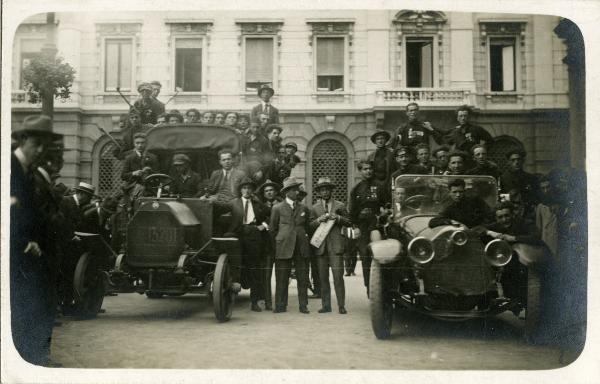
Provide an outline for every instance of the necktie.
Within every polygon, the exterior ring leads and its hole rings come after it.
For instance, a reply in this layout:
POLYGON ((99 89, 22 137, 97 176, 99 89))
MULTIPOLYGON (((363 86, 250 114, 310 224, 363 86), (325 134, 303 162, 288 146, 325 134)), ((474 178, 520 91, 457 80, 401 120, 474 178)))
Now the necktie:
POLYGON ((246 224, 247 224, 248 212, 248 207, 249 201, 247 200, 245 200, 244 207, 244 216, 243 223, 246 224))

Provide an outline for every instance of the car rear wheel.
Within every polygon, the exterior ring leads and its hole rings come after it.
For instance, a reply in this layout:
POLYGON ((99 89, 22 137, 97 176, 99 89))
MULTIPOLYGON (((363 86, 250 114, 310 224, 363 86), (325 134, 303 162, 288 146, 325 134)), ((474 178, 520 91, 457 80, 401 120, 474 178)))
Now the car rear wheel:
POLYGON ((383 273, 381 265, 374 259, 371 264, 369 289, 370 309, 370 313, 373 332, 378 339, 386 339, 391 336, 391 332, 393 316, 393 302, 385 290, 384 285, 383 273))
POLYGON ((540 320, 541 284, 540 273, 533 268, 529 268, 527 272, 528 276, 527 281, 527 296, 525 326, 525 337, 528 343, 535 343, 540 336, 540 320))
POLYGON ((101 271, 97 267, 93 260, 92 254, 86 251, 79 259, 75 269, 73 284, 74 292, 75 306, 78 317, 85 318, 95 318, 100 310, 102 306, 105 293, 105 288, 104 279, 101 271))
POLYGON ((226 322, 231 318, 235 295, 231 288, 232 282, 229 263, 227 254, 221 254, 218 259, 214 274, 213 287, 212 293, 215 316, 219 322, 226 322))

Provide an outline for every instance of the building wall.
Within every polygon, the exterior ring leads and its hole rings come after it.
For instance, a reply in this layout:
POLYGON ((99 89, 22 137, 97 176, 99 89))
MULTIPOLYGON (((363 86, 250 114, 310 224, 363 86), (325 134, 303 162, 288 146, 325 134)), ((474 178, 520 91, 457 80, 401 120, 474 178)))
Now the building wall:
MULTIPOLYGON (((208 23, 209 27, 204 39, 203 74, 203 92, 178 95, 167 107, 183 110, 190 108, 248 111, 259 101, 254 93, 245 91, 243 80, 243 49, 239 22, 276 22, 282 24, 276 40, 276 93, 273 102, 280 110, 284 127, 283 140, 297 142, 301 158, 311 157, 306 151, 323 133, 343 135, 353 146, 353 162, 375 148, 368 139, 377 126, 393 131, 405 120, 404 108, 416 96, 424 116, 438 127, 449 128, 455 125, 453 110, 465 102, 475 108, 474 120, 495 135, 510 135, 520 140, 529 152, 526 166, 530 171, 543 172, 566 158, 561 143, 568 138, 568 72, 562 60, 566 53, 565 44, 552 32, 560 18, 549 16, 448 12, 435 33, 437 61, 437 81, 429 93, 403 88, 405 74, 403 37, 408 36, 394 19, 400 14, 398 10, 283 11, 269 12, 243 11, 100 13, 58 13, 57 45, 59 52, 77 71, 72 97, 65 102, 55 102, 55 128, 65 135, 66 149, 63 182, 93 181, 94 145, 102 134, 92 123, 116 133, 119 114, 127 112, 127 106, 117 93, 103 91, 103 38, 117 34, 104 32, 102 24, 122 24, 135 41, 134 83, 158 79, 164 86, 159 99, 166 101, 174 94, 172 22, 208 23), (316 93, 311 21, 353 22, 348 39, 348 88, 340 93, 316 93), (516 92, 491 93, 488 84, 488 48, 481 23, 502 21, 524 23, 524 29, 518 36, 518 87, 516 92)), ((18 73, 21 43, 25 39, 45 38, 43 18, 34 17, 20 27, 14 37, 13 74, 18 73)), ((13 75, 13 130, 26 115, 39 110, 39 106, 27 104, 13 75)), ((310 167, 303 163, 294 169, 294 175, 310 183, 310 167)), ((357 181, 357 172, 350 172, 349 182, 357 181)), ((127 95, 133 101, 137 93, 133 91, 127 95)))

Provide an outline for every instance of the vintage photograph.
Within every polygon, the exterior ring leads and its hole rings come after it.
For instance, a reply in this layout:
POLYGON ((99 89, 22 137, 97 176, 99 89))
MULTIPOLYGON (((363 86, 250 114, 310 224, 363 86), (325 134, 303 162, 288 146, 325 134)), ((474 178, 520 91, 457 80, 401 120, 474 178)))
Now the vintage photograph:
POLYGON ((587 326, 588 218, 586 167, 585 50, 580 28, 568 18, 552 15, 404 9, 269 9, 56 11, 32 14, 17 25, 3 68, 10 67, 10 129, 3 130, 6 192, 2 206, 10 220, 9 250, 3 306, 13 339, 2 338, 2 358, 45 367, 50 375, 68 368, 324 370, 543 370, 563 368, 576 361, 585 346, 587 326))

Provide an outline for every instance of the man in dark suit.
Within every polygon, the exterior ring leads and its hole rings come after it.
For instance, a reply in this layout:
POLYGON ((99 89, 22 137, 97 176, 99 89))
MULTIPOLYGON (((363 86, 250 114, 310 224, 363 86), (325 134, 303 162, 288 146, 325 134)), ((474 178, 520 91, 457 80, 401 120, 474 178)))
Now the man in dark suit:
POLYGON ((218 170, 213 171, 210 177, 206 194, 202 198, 225 203, 237 196, 239 188, 239 184, 242 178, 246 176, 244 172, 233 167, 234 162, 233 161, 234 155, 232 151, 224 149, 218 152, 219 162, 222 168, 218 170))
POLYGON ((140 115, 142 125, 143 124, 151 124, 153 125, 157 123, 157 117, 166 111, 164 105, 152 96, 154 91, 152 85, 148 83, 141 83, 137 89, 140 94, 141 98, 135 101, 131 109, 137 111, 140 115))
POLYGON ((478 196, 468 197, 465 192, 466 188, 466 184, 464 180, 460 179, 455 179, 450 182, 448 186, 449 190, 449 196, 451 200, 450 204, 446 207, 435 217, 429 221, 429 227, 432 228, 442 225, 449 225, 456 221, 470 228, 482 225, 491 221, 492 217, 492 213, 490 208, 485 201, 478 196))
POLYGON ((155 155, 146 151, 146 147, 147 141, 145 133, 139 132, 134 135, 134 152, 128 155, 125 159, 121 176, 122 180, 131 183, 142 183, 144 175, 146 176, 152 172, 158 170, 158 160, 155 155))
POLYGON ((480 144, 477 144, 472 147, 471 152, 475 161, 475 166, 467 171, 466 170, 466 174, 471 175, 486 175, 491 176, 497 179, 500 175, 500 171, 497 165, 491 161, 487 160, 487 150, 485 146, 480 144))
POLYGON ((244 177, 239 184, 239 193, 240 197, 235 198, 229 202, 227 210, 231 212, 231 223, 226 236, 235 236, 240 239, 242 261, 242 265, 250 287, 251 307, 251 311, 262 312, 258 302, 263 294, 262 289, 263 280, 262 267, 264 262, 263 233, 269 229, 267 211, 266 207, 257 199, 253 195, 255 184, 250 178, 244 177))
POLYGON ((50 359, 50 344, 56 307, 51 294, 52 290, 49 269, 45 252, 39 244, 44 244, 37 221, 42 219, 34 202, 34 187, 31 168, 46 147, 53 141, 60 140, 62 136, 52 132, 52 121, 47 115, 27 116, 19 129, 12 132, 12 137, 17 143, 17 147, 11 154, 10 195, 10 294, 12 339, 17 350, 23 359, 33 364, 49 366, 57 366, 50 359))
POLYGON ((396 164, 393 154, 386 145, 392 136, 386 130, 378 130, 371 136, 371 140, 376 146, 376 150, 368 156, 367 160, 373 162, 373 169, 374 179, 380 183, 383 187, 389 185, 389 178, 396 168, 396 164))
POLYGON ((314 248, 318 260, 322 302, 322 307, 319 311, 319 313, 331 312, 331 293, 329 281, 329 268, 331 268, 334 282, 334 286, 340 315, 341 314, 346 314, 345 303, 345 289, 343 277, 344 269, 343 257, 345 246, 345 239, 341 234, 342 226, 350 226, 349 214, 345 206, 342 202, 332 199, 332 190, 336 187, 329 178, 322 178, 317 181, 316 190, 320 198, 311 208, 311 228, 315 230, 329 221, 335 222, 319 246, 314 248))
POLYGON ((513 190, 517 190, 521 195, 527 211, 532 211, 537 201, 538 191, 538 182, 536 176, 523 170, 524 161, 526 156, 525 151, 518 149, 514 149, 505 154, 508 161, 508 169, 500 176, 499 181, 501 193, 506 194, 513 190))
MULTIPOLYGON (((273 269, 275 261, 275 244, 272 238, 268 232, 263 232, 263 240, 264 266, 263 289, 266 310, 272 310, 272 291, 271 284, 273 269)), ((265 207, 266 213, 268 218, 271 218, 272 209, 275 204, 278 204, 282 200, 277 196, 281 186, 268 179, 258 189, 258 195, 265 207)))
POLYGON ((246 161, 258 161, 262 163, 264 161, 265 157, 270 151, 269 142, 267 138, 259 133, 259 128, 257 123, 251 123, 248 134, 243 136, 242 145, 242 152, 246 161))
POLYGON ((468 153, 475 144, 485 145, 487 146, 491 145, 493 140, 491 135, 483 128, 479 126, 469 123, 470 108, 465 105, 458 108, 456 112, 457 122, 460 124, 448 132, 445 137, 445 140, 448 145, 452 145, 452 149, 460 150, 468 153))
POLYGON ((267 84, 263 84, 258 90, 258 95, 262 102, 251 109, 251 122, 259 121, 260 114, 264 114, 268 116, 268 124, 279 124, 279 112, 277 108, 270 104, 270 100, 274 94, 274 89, 267 84))
POLYGON ((170 187, 170 193, 186 198, 191 197, 199 197, 202 193, 202 179, 197 173, 192 171, 190 167, 190 158, 184 154, 174 154, 172 163, 176 173, 172 176, 173 181, 170 187))
POLYGON ((310 213, 307 207, 297 201, 297 197, 301 183, 297 182, 295 178, 289 177, 284 180, 281 193, 285 195, 285 200, 273 207, 271 215, 270 229, 275 242, 276 276, 275 313, 286 312, 289 278, 293 262, 296 271, 299 305, 299 311, 308 315, 308 268, 309 244, 307 235, 309 228, 310 213))
POLYGON ((399 127, 393 140, 391 147, 395 149, 399 146, 404 146, 409 147, 414 154, 416 154, 414 150, 416 145, 421 143, 430 144, 429 138, 432 137, 437 144, 442 144, 444 132, 437 128, 433 127, 431 123, 427 121, 423 121, 419 120, 419 107, 417 103, 412 102, 406 105, 406 113, 408 120, 405 124, 399 127))

